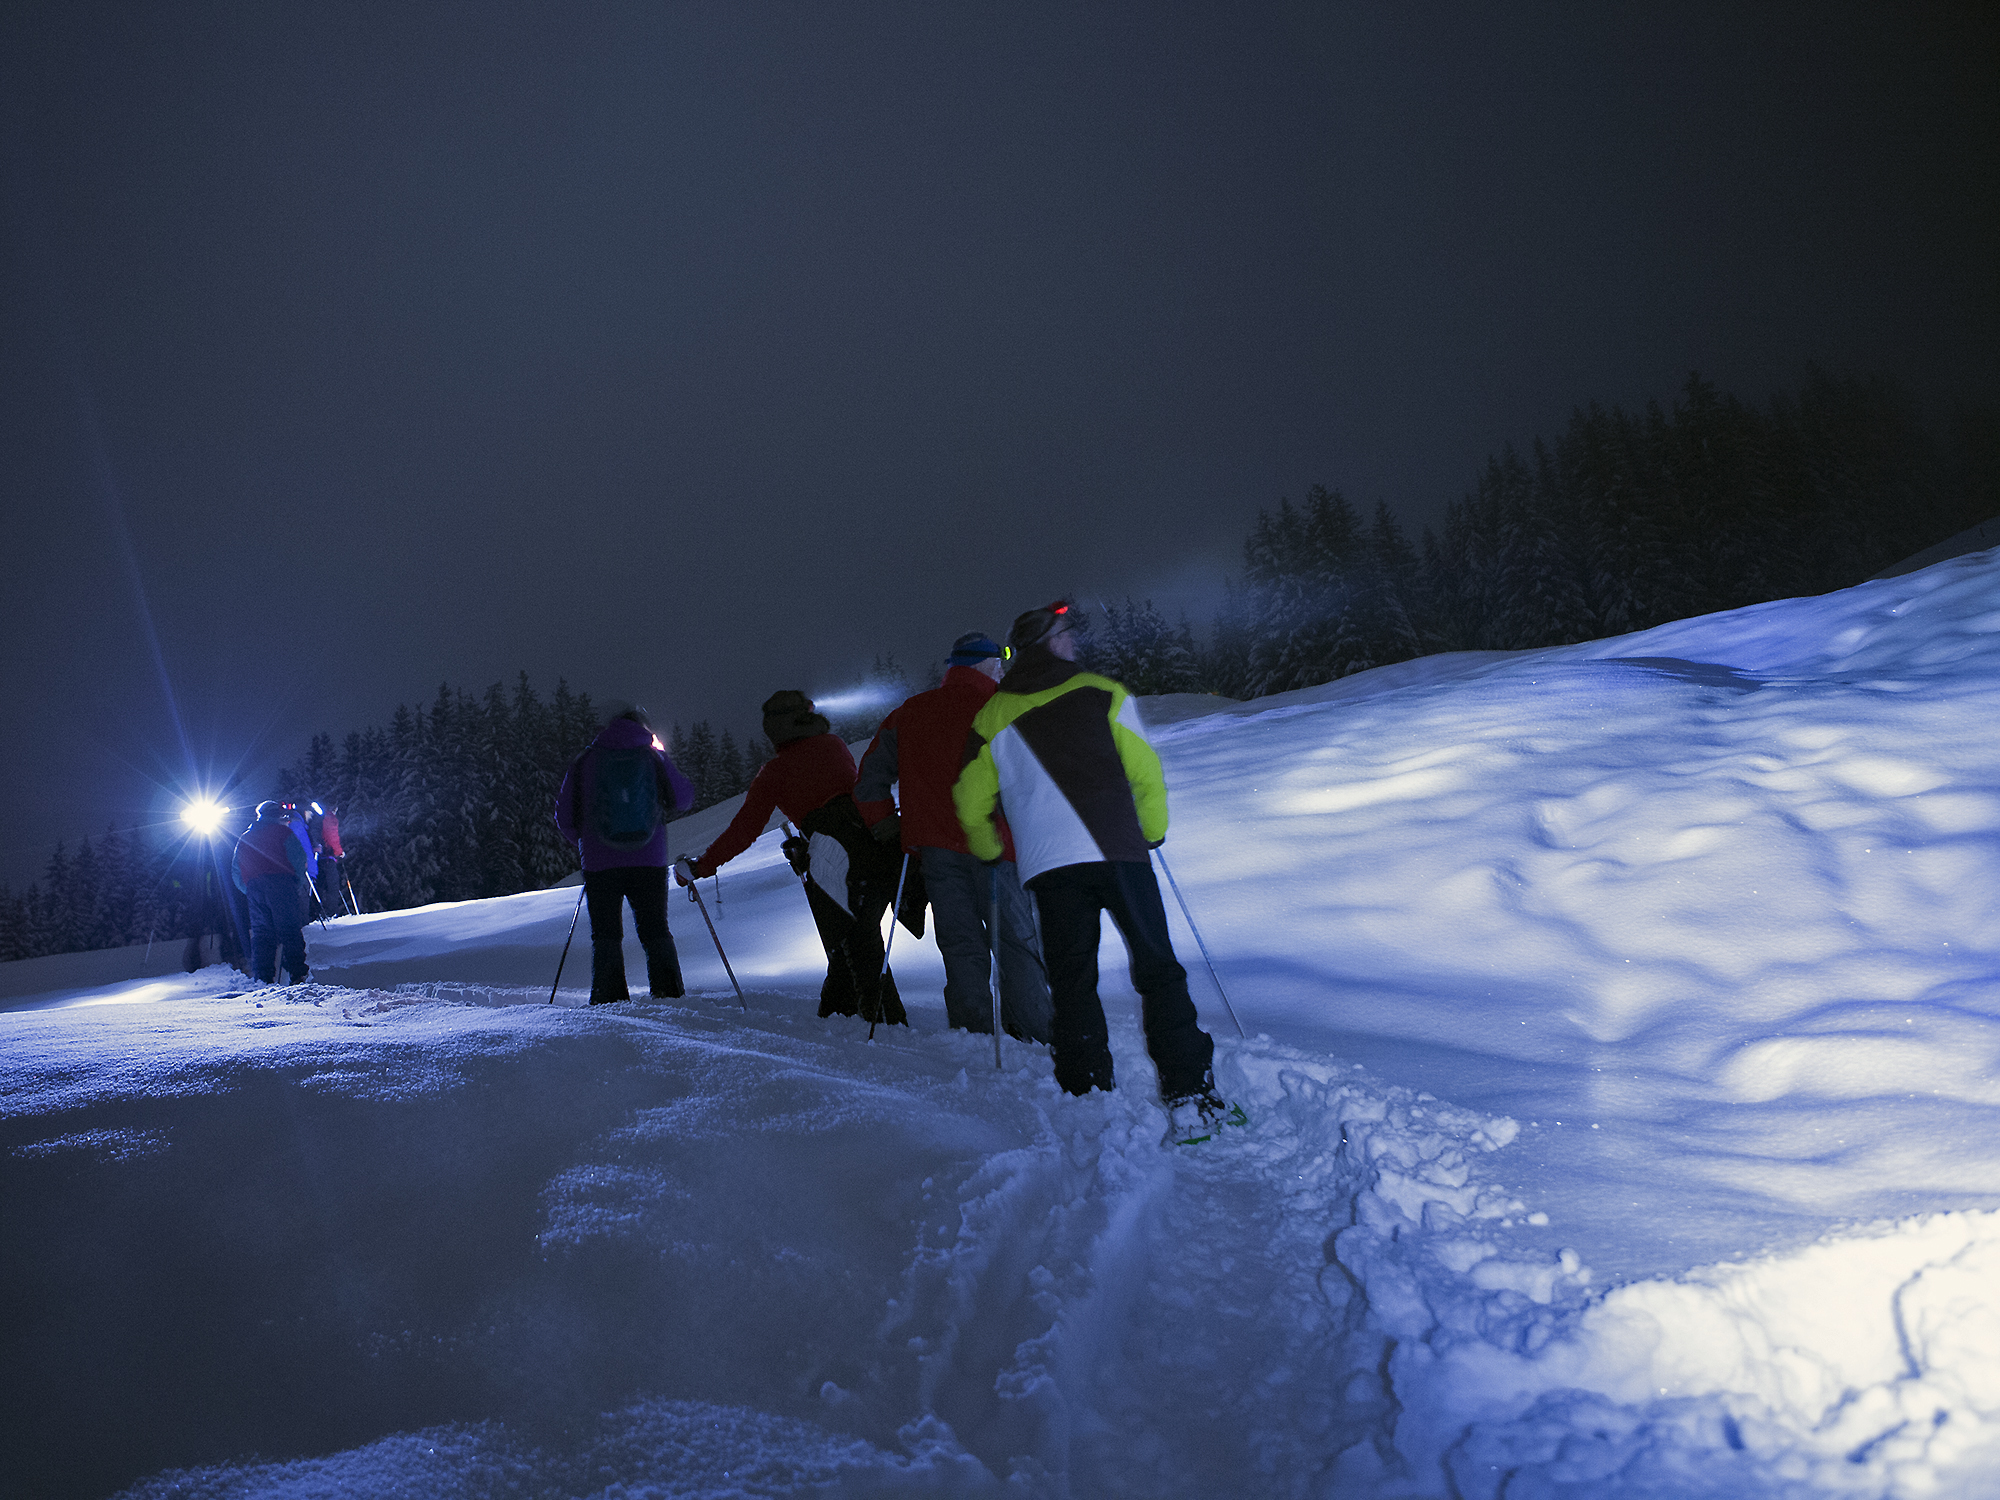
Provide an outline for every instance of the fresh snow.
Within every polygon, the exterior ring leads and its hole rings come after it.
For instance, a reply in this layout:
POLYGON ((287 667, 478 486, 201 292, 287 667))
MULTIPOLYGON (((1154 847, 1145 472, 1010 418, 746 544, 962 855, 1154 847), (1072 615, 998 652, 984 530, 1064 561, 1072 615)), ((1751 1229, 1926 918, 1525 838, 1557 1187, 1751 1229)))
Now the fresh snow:
MULTIPOLYGON (((162 976, 135 951, 0 968, 0 1141, 6 1494, 250 1496, 1992 1496, 2000 1487, 2000 551, 1893 579, 1558 650, 1432 657, 1247 705, 1174 698, 1145 705, 1172 789, 1171 862, 1249 1037, 1238 1039, 1171 895, 1167 903, 1228 1094, 1252 1123, 1200 1148, 1166 1148, 1119 942, 1107 928, 1105 989, 1122 1087, 1079 1101, 1055 1090, 1044 1051, 944 1030, 936 948, 898 933, 893 957, 912 1028, 813 1017, 821 955, 773 834, 702 889, 749 1001, 739 1009, 698 912, 674 900, 690 999, 590 1009, 582 935, 556 1005, 545 1004, 574 889, 344 920, 310 931, 314 984, 246 993, 229 970, 162 976)), ((708 842, 728 805, 674 826, 676 851, 708 842)))

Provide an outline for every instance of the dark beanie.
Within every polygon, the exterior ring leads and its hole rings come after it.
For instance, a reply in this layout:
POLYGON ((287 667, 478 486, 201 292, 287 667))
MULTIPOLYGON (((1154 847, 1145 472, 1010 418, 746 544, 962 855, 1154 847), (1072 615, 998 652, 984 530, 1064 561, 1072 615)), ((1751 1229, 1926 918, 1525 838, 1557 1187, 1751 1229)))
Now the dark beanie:
POLYGON ((971 632, 961 636, 955 641, 947 658, 947 664, 953 666, 970 666, 984 660, 1004 657, 1003 649, 989 637, 979 632, 971 632))
POLYGON ((774 746, 807 737, 830 732, 829 722, 816 712, 813 700, 804 692, 797 690, 782 690, 769 697, 762 706, 764 733, 774 746))
POLYGON ((1051 634, 1061 620, 1075 608, 1067 600, 1057 600, 1044 607, 1028 611, 1017 617, 1010 630, 1009 643, 1017 650, 1041 641, 1051 634))

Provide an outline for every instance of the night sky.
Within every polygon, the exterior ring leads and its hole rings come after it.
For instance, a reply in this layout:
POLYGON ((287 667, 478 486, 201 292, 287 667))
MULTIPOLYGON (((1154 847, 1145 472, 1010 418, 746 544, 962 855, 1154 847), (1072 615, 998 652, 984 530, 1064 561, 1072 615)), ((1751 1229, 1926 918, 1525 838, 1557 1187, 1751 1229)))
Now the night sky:
POLYGON ((1864 4, 546 4, 15 4, 0 15, 0 495, 4 495, 0 880, 33 879, 55 841, 171 814, 183 786, 245 767, 253 797, 314 733, 386 722, 397 703, 529 674, 747 733, 774 688, 835 691, 891 651, 919 682, 950 640, 1060 594, 1150 597, 1205 624, 1257 511, 1320 482, 1421 526, 1466 489, 1488 452, 1556 431, 1576 403, 1669 399, 1691 369, 1752 400, 1797 383, 1807 364, 1903 379, 1940 429, 1953 404, 2000 401, 2000 7, 1864 4))

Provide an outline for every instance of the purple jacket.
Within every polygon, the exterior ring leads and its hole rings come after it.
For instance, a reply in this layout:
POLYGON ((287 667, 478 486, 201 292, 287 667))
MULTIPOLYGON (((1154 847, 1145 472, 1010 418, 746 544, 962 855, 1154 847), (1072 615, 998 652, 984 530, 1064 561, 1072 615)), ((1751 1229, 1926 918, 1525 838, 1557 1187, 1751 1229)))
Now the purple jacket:
MULTIPOLYGON (((656 743, 652 730, 634 721, 621 718, 610 722, 582 755, 570 765, 556 799, 554 819, 564 838, 578 845, 584 871, 636 866, 664 866, 667 862, 664 820, 645 844, 621 847, 606 842, 590 828, 588 811, 594 798, 596 752, 601 749, 636 748, 656 743)), ((655 748, 662 779, 662 810, 688 811, 694 802, 694 788, 663 751, 655 748)))

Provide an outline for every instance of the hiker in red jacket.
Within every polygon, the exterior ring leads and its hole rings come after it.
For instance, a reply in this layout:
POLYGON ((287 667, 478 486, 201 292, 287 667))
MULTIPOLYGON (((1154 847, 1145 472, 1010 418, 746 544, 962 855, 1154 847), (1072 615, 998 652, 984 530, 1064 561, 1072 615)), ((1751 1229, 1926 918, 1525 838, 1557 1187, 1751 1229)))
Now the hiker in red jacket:
POLYGON ((1000 819, 1005 856, 989 869, 970 852, 951 797, 973 718, 994 692, 1004 662, 1001 646, 975 631, 954 641, 941 686, 908 698, 883 721, 860 764, 854 799, 875 840, 898 845, 917 860, 923 894, 915 899, 907 889, 901 907, 920 936, 923 901, 929 901, 946 970, 944 996, 949 1025, 990 1035, 993 1026, 990 970, 993 881, 999 889, 1002 1026, 1011 1035, 1045 1044, 1051 1039, 1053 1015, 1032 904, 1019 882, 1012 844, 1000 819), (900 786, 900 806, 892 799, 891 786, 900 786))
POLYGON ((804 880, 808 901, 830 965, 821 992, 819 1015, 858 1015, 872 1023, 907 1024, 907 1016, 886 963, 880 919, 895 893, 901 862, 897 853, 871 838, 852 797, 857 772, 852 755, 805 693, 786 689, 763 704, 763 730, 776 752, 755 774, 737 816, 698 858, 683 858, 675 867, 681 884, 709 876, 760 837, 773 811, 780 810, 799 828, 798 837, 787 840, 785 853, 804 880))
POLYGON ((306 852, 288 824, 285 804, 268 800, 257 805, 255 823, 237 839, 231 864, 233 884, 247 896, 251 933, 250 975, 260 984, 273 984, 281 960, 294 985, 310 979, 303 928, 306 919, 302 893, 306 879, 306 852))

